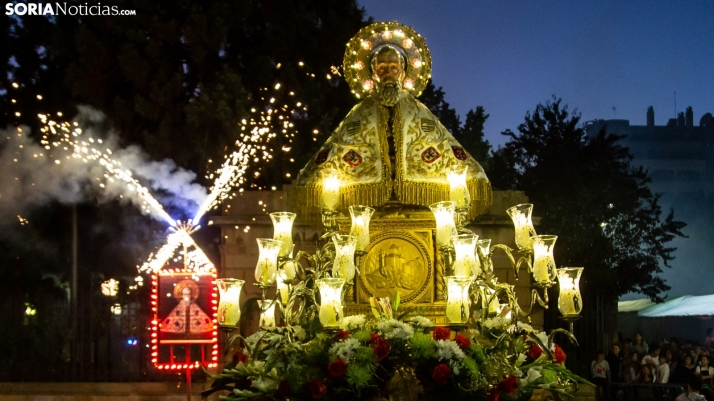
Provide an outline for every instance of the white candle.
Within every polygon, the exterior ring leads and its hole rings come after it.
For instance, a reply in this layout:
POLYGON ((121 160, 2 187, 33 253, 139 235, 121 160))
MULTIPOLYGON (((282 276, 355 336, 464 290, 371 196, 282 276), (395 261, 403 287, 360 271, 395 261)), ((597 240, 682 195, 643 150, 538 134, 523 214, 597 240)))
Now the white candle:
POLYGON ((461 277, 467 277, 471 276, 474 269, 478 269, 478 265, 475 253, 475 248, 478 236, 473 234, 463 234, 461 235, 453 236, 452 240, 455 250, 455 261, 453 266, 454 276, 461 277))
POLYGON ((274 226, 274 234, 273 239, 283 241, 280 249, 279 256, 284 257, 289 257, 293 249, 292 230, 293 223, 296 216, 296 213, 284 212, 269 213, 274 226))
POLYGON ((471 281, 470 279, 452 276, 445 277, 447 288, 447 296, 446 317, 448 322, 453 323, 467 323, 469 316, 470 305, 469 294, 469 288, 471 281))
POLYGON ((341 183, 336 171, 326 170, 323 174, 322 182, 321 203, 321 207, 331 210, 336 210, 339 203, 339 194, 341 183))
POLYGON ((450 201, 456 202, 456 207, 465 207, 469 205, 470 201, 470 195, 467 186, 467 178, 468 166, 455 166, 447 171, 447 177, 450 187, 450 201))
POLYGON ((435 216, 436 228, 436 242, 439 247, 451 247, 451 237, 457 233, 457 232, 454 222, 454 217, 455 203, 450 201, 445 202, 440 202, 430 205, 430 208, 435 216))
POLYGON ((241 316, 240 305, 240 294, 245 281, 234 279, 217 279, 216 282, 219 292, 219 305, 217 311, 217 321, 220 326, 235 327, 239 321, 241 316))
POLYGON ((370 239, 369 236, 369 225, 371 217, 375 210, 373 208, 365 206, 350 206, 349 208, 352 219, 352 222, 350 231, 350 235, 355 237, 357 241, 356 244, 356 250, 361 251, 365 251, 369 244, 370 239))
POLYGON ((319 318, 322 325, 327 328, 339 327, 342 322, 344 315, 341 299, 342 288, 345 282, 343 279, 338 279, 330 278, 328 279, 321 279, 316 281, 320 295, 319 318))
POLYGON ((579 284, 580 277, 584 268, 579 267, 573 268, 566 267, 566 268, 557 269, 557 274, 559 283, 560 291, 558 302, 558 306, 561 313, 565 316, 578 316, 582 310, 582 298, 580 293, 579 284))
POLYGON ((260 299, 258 302, 261 308, 261 312, 259 326, 262 328, 272 328, 276 327, 275 314, 275 303, 271 300, 266 299, 264 303, 260 299))
POLYGON ((277 258, 281 245, 281 241, 263 238, 258 238, 257 240, 259 247, 259 257, 255 272, 255 279, 262 284, 267 286, 272 284, 275 280, 277 275, 277 258))
POLYGON ((547 235, 541 235, 534 237, 532 245, 534 257, 533 268, 533 276, 537 283, 541 283, 551 281, 551 278, 554 274, 555 264, 553 254, 553 249, 557 236, 547 235))
POLYGON ((507 212, 513 221, 515 234, 515 243, 519 249, 528 250, 532 249, 532 237, 536 235, 535 230, 533 226, 531 217, 533 204, 521 204, 512 207, 507 210, 507 212))
POLYGON ((332 237, 336 252, 333 264, 332 274, 334 278, 341 278, 348 282, 352 281, 355 275, 356 268, 354 262, 354 255, 356 247, 356 237, 349 235, 335 235, 332 237))

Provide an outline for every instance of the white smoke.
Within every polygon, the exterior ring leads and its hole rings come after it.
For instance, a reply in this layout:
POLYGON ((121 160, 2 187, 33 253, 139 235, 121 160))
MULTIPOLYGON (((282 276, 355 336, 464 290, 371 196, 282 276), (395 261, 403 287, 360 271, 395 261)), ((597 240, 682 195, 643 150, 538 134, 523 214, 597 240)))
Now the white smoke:
POLYGON ((165 205, 177 207, 190 216, 206 198, 207 190, 194 181, 197 174, 178 167, 172 160, 152 161, 139 146, 119 147, 117 134, 102 131, 104 117, 99 111, 86 107, 81 107, 75 120, 82 129, 81 138, 117 162, 116 168, 130 171, 133 177, 149 190, 142 195, 141 191, 121 180, 106 175, 106 169, 96 160, 72 157, 72 147, 65 143, 47 148, 30 137, 27 127, 9 128, 1 132, 0 155, 0 226, 20 221, 31 208, 47 204, 54 201, 67 204, 93 199, 104 201, 116 199, 133 203, 145 212, 161 220, 167 220, 160 205, 151 208, 152 193, 165 205))

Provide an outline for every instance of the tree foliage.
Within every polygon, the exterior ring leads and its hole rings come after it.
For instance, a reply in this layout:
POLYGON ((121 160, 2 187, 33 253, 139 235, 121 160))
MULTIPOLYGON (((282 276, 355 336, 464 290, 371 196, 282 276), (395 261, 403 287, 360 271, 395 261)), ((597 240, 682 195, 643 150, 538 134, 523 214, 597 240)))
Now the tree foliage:
POLYGON ((555 248, 555 259, 559 266, 586 266, 583 276, 584 287, 610 293, 617 296, 630 292, 642 293, 656 300, 669 288, 659 275, 661 265, 669 267, 675 249, 667 244, 677 236, 683 236, 681 230, 686 224, 675 220, 673 210, 664 217, 658 201, 660 196, 652 193, 648 187, 651 178, 641 166, 634 166, 628 149, 619 144, 620 137, 602 131, 595 137, 588 137, 580 122, 580 115, 577 111, 571 112, 561 99, 553 97, 551 101, 538 105, 534 112, 528 114, 516 133, 509 131, 503 132, 509 139, 505 146, 494 152, 494 167, 490 177, 495 188, 524 190, 534 205, 534 215, 542 218, 537 231, 542 234, 550 233, 559 235, 555 248))
POLYGON ((461 144, 469 154, 485 167, 491 162, 490 155, 491 146, 488 141, 484 139, 484 124, 489 116, 484 110, 483 106, 477 106, 476 109, 469 110, 466 115, 466 120, 462 123, 461 118, 445 99, 445 93, 441 87, 436 88, 431 80, 418 99, 427 106, 430 110, 461 144))

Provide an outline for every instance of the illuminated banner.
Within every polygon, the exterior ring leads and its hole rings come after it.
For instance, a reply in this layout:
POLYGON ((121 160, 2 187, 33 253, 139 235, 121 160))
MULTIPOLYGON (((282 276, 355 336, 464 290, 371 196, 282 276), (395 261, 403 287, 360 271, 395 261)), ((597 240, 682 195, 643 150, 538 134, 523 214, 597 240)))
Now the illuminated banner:
POLYGON ((218 340, 216 314, 218 297, 215 280, 216 275, 214 270, 202 274, 192 270, 170 268, 161 270, 152 275, 152 289, 151 302, 153 314, 151 325, 152 361, 158 369, 196 369, 203 365, 207 367, 216 367, 218 360, 218 340))

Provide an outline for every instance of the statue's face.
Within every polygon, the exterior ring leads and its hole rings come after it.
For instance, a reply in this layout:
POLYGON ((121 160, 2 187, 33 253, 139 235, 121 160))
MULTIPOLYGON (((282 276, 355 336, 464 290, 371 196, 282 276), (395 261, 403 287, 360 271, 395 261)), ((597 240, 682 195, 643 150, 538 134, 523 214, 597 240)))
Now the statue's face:
POLYGON ((390 51, 377 55, 376 66, 375 64, 374 73, 382 84, 383 83, 384 87, 394 87, 402 83, 399 81, 403 78, 404 71, 402 67, 400 57, 396 51, 390 51))
POLYGON ((182 289, 182 297, 185 299, 183 300, 189 301, 191 298, 191 289, 187 287, 186 287, 182 289))

